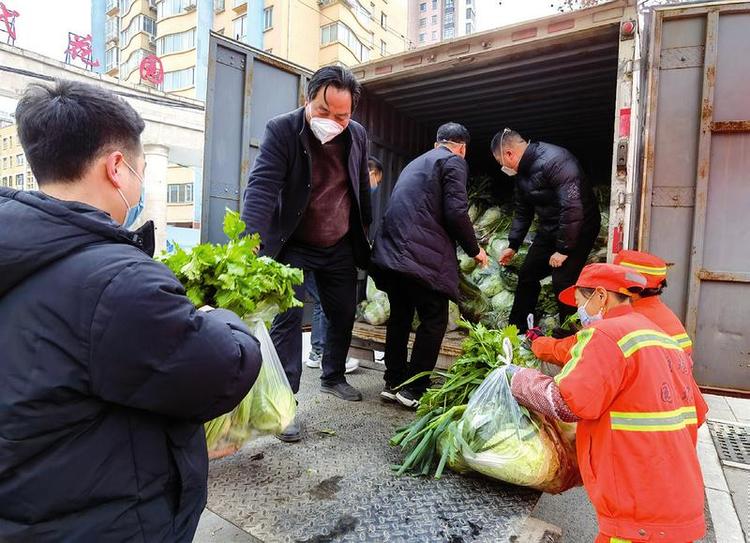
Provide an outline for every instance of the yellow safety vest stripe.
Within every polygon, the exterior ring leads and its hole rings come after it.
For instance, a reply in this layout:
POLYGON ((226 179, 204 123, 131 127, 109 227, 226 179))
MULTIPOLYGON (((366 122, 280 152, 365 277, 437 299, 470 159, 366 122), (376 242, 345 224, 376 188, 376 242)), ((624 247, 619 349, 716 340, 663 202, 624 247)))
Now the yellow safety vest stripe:
POLYGON ((584 349, 594 335, 594 328, 588 328, 581 331, 577 334, 577 341, 571 350, 571 359, 564 367, 562 371, 555 377, 555 382, 559 385, 561 381, 573 371, 580 360, 584 349))

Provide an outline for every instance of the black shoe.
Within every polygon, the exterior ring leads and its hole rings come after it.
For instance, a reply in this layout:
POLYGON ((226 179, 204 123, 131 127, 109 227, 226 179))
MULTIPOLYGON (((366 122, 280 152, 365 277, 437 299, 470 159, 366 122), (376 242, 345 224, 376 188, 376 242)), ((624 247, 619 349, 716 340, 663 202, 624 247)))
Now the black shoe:
POLYGON ((380 398, 385 401, 396 402, 397 400, 396 395, 397 397, 397 390, 389 385, 385 385, 384 388, 380 394, 380 398))
POLYGON ((296 415, 293 420, 287 427, 284 431, 274 436, 281 441, 289 443, 301 441, 301 427, 298 421, 296 415))
POLYGON ((357 389, 345 382, 344 382, 331 385, 321 384, 321 392, 333 395, 343 400, 350 401, 362 401, 362 394, 357 389))
POLYGON ((416 409, 419 405, 419 396, 414 393, 408 389, 401 389, 396 395, 396 401, 405 407, 412 409, 416 409))

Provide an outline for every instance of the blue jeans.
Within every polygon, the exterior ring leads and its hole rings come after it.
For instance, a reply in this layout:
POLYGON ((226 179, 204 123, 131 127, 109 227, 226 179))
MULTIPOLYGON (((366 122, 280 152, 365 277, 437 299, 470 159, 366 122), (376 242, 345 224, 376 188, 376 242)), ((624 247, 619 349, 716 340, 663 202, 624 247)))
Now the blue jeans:
POLYGON ((326 338, 326 332, 328 325, 328 321, 324 313, 322 308, 318 291, 313 273, 307 273, 305 279, 305 286, 314 303, 313 308, 311 328, 311 338, 312 354, 322 357, 324 350, 326 338))

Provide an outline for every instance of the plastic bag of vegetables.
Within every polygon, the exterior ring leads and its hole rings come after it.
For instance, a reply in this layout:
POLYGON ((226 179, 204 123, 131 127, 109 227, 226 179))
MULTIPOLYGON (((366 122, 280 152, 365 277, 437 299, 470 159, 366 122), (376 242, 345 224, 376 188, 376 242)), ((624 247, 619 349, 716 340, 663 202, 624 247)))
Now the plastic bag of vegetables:
POLYGON ((581 483, 576 461, 575 446, 568 431, 564 431, 556 422, 546 417, 531 412, 517 403, 511 392, 506 367, 499 367, 491 372, 472 396, 457 428, 457 439, 464 465, 475 471, 498 480, 551 493, 559 493, 581 483))
POLYGON ((242 401, 230 412, 210 421, 205 424, 207 444, 209 450, 233 448, 238 449, 249 440, 262 435, 271 435, 281 433, 292 421, 296 413, 296 401, 280 360, 265 325, 262 321, 255 321, 249 324, 254 335, 260 343, 262 358, 262 364, 257 378, 252 388, 242 401))

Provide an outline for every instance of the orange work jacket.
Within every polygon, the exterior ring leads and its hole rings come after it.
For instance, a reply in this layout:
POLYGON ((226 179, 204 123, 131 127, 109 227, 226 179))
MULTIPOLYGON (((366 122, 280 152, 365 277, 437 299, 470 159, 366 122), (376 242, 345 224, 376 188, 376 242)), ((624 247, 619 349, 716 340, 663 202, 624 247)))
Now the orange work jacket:
POLYGON ((696 451, 698 425, 704 423, 707 407, 692 376, 692 360, 672 337, 657 329, 649 319, 625 305, 612 309, 604 319, 579 332, 569 360, 555 380, 565 403, 580 420, 577 426, 577 455, 584 484, 597 513, 601 532, 615 538, 669 542, 698 540, 705 532, 703 479, 696 451))

